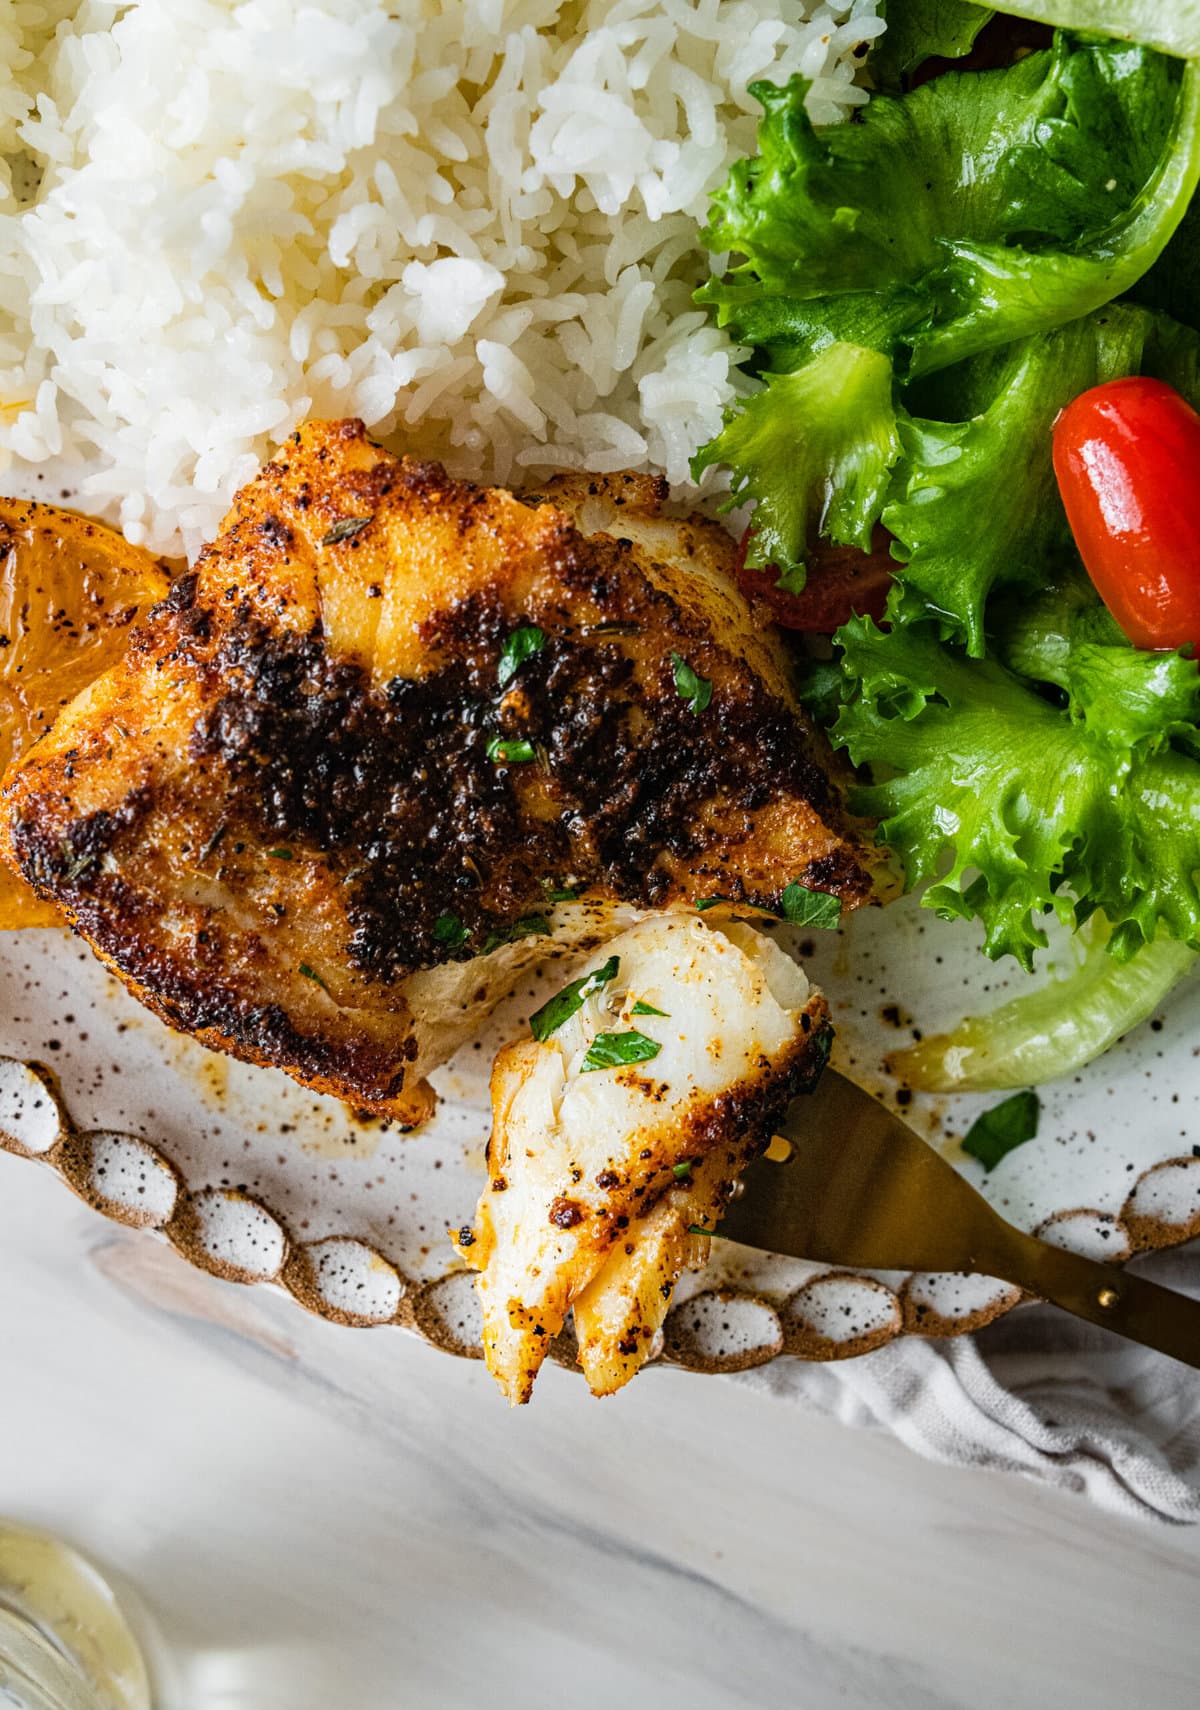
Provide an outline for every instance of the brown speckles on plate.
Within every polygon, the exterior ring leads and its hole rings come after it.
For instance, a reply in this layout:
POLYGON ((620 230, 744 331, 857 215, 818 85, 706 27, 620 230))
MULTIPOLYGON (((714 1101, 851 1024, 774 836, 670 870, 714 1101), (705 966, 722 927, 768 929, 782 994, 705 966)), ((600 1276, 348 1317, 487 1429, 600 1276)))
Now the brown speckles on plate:
MULTIPOLYGON (((488 1068, 495 1045, 518 1034, 532 1010, 582 964, 549 970, 546 989, 525 977, 478 1043, 435 1077, 446 1099, 429 1128, 409 1137, 393 1126, 357 1127, 341 1103, 310 1094, 277 1074, 230 1062, 224 1090, 201 1082, 213 1060, 198 1044, 169 1034, 61 932, 0 936, 0 1050, 0 1147, 54 1167, 77 1193, 107 1216, 152 1230, 169 1226, 184 1256, 225 1277, 272 1277, 306 1307, 340 1324, 409 1326, 450 1352, 473 1353, 474 1297, 470 1275, 454 1272, 445 1230, 470 1224, 482 1175, 488 1068), (61 1039, 53 1071, 27 1066, 51 1037, 61 1039)), ((1185 1239, 1200 1228, 1200 1097, 1191 1049, 1200 1031, 1200 1000, 1188 987, 1163 1014, 1163 1030, 1127 1040, 1102 1066, 1044 1090, 1043 1133, 993 1173, 986 1188, 1007 1214, 1046 1235, 1112 1257, 1185 1239), (1151 1083, 1142 1079, 1139 1051, 1161 1051, 1151 1083)), ((979 1325, 1013 1303, 1013 1291, 969 1279, 830 1279, 828 1272, 716 1242, 697 1305, 682 1285, 666 1325, 666 1358, 707 1371, 757 1363, 781 1349, 809 1359, 845 1358, 903 1332, 948 1335, 979 1325)), ((840 1015, 839 1063, 857 1059, 859 1075, 884 1095, 896 1090, 877 1066, 897 1030, 877 1016, 881 1001, 941 1028, 961 997, 936 960, 963 936, 938 922, 918 938, 908 904, 898 910, 858 916, 842 935, 852 950, 849 974, 834 973, 835 945, 815 943, 809 968, 835 992, 869 991, 870 1003, 840 1015)), ((954 1152, 972 1104, 917 1095, 907 1114, 954 1152)), ((573 1360, 569 1332, 555 1339, 553 1358, 573 1360)), ((1009 977, 985 966, 973 990, 1009 977)))

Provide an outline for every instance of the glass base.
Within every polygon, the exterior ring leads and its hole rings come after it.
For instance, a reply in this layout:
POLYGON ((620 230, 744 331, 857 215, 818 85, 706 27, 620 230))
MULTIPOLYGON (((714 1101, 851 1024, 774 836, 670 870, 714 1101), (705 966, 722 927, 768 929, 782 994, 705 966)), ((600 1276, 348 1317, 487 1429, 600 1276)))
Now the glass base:
POLYGON ((152 1710, 151 1686, 142 1651, 112 1588, 92 1565, 70 1547, 49 1535, 0 1519, 0 1710, 152 1710))

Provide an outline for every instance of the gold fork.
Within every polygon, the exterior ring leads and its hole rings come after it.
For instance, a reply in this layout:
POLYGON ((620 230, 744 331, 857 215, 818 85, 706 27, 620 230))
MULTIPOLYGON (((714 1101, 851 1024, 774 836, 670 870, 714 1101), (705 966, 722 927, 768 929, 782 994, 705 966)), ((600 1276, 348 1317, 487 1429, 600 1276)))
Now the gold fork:
POLYGON ((753 1166, 720 1225, 719 1235, 752 1246, 820 1263, 874 1270, 966 1272, 1001 1278, 1073 1314, 1200 1368, 1200 1302, 1125 1271, 1056 1247, 1014 1227, 906 1123, 845 1077, 827 1068, 814 1092, 794 1101, 782 1133, 792 1142, 792 1154, 783 1165, 764 1161, 753 1166))

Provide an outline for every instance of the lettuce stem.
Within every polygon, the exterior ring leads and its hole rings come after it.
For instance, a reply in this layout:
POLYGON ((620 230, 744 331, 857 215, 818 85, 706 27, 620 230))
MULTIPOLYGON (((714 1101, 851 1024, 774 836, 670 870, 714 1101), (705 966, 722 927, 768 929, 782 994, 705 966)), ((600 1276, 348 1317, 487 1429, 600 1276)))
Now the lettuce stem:
POLYGON ((1153 1013, 1176 984, 1193 968, 1200 954, 1177 940, 1161 936, 1123 964, 1107 953, 1109 928, 1099 915, 1084 959, 1070 972, 1008 1002, 986 1015, 967 1018, 950 1032, 931 1037, 890 1056, 889 1067, 911 1087, 931 1091, 985 1091, 1027 1087, 1080 1070, 1153 1013))
POLYGON ((1140 43, 1184 58, 1200 57, 1200 0, 998 0, 993 10, 1070 29, 1090 31, 1140 43))

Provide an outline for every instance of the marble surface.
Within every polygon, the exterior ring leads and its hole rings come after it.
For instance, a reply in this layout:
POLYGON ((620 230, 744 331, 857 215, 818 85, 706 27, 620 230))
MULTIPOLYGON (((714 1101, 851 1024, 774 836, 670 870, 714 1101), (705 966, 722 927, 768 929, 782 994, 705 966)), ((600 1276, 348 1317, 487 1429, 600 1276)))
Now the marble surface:
POLYGON ((0 1154, 0 1511, 60 1530, 142 1591, 167 1647, 160 1710, 467 1710, 590 1710, 616 1702, 665 1710, 735 1710, 782 1705, 825 1710, 1008 1710, 1194 1706, 1200 1669, 1200 1532, 1138 1526, 1005 1476, 953 1471, 919 1462, 893 1441, 854 1432, 729 1382, 653 1370, 612 1403, 594 1403, 570 1373, 547 1371, 531 1409, 506 1412, 481 1367, 447 1358, 396 1331, 350 1332, 308 1318, 283 1299, 218 1283, 189 1270, 161 1243, 105 1225, 42 1169, 0 1154))

